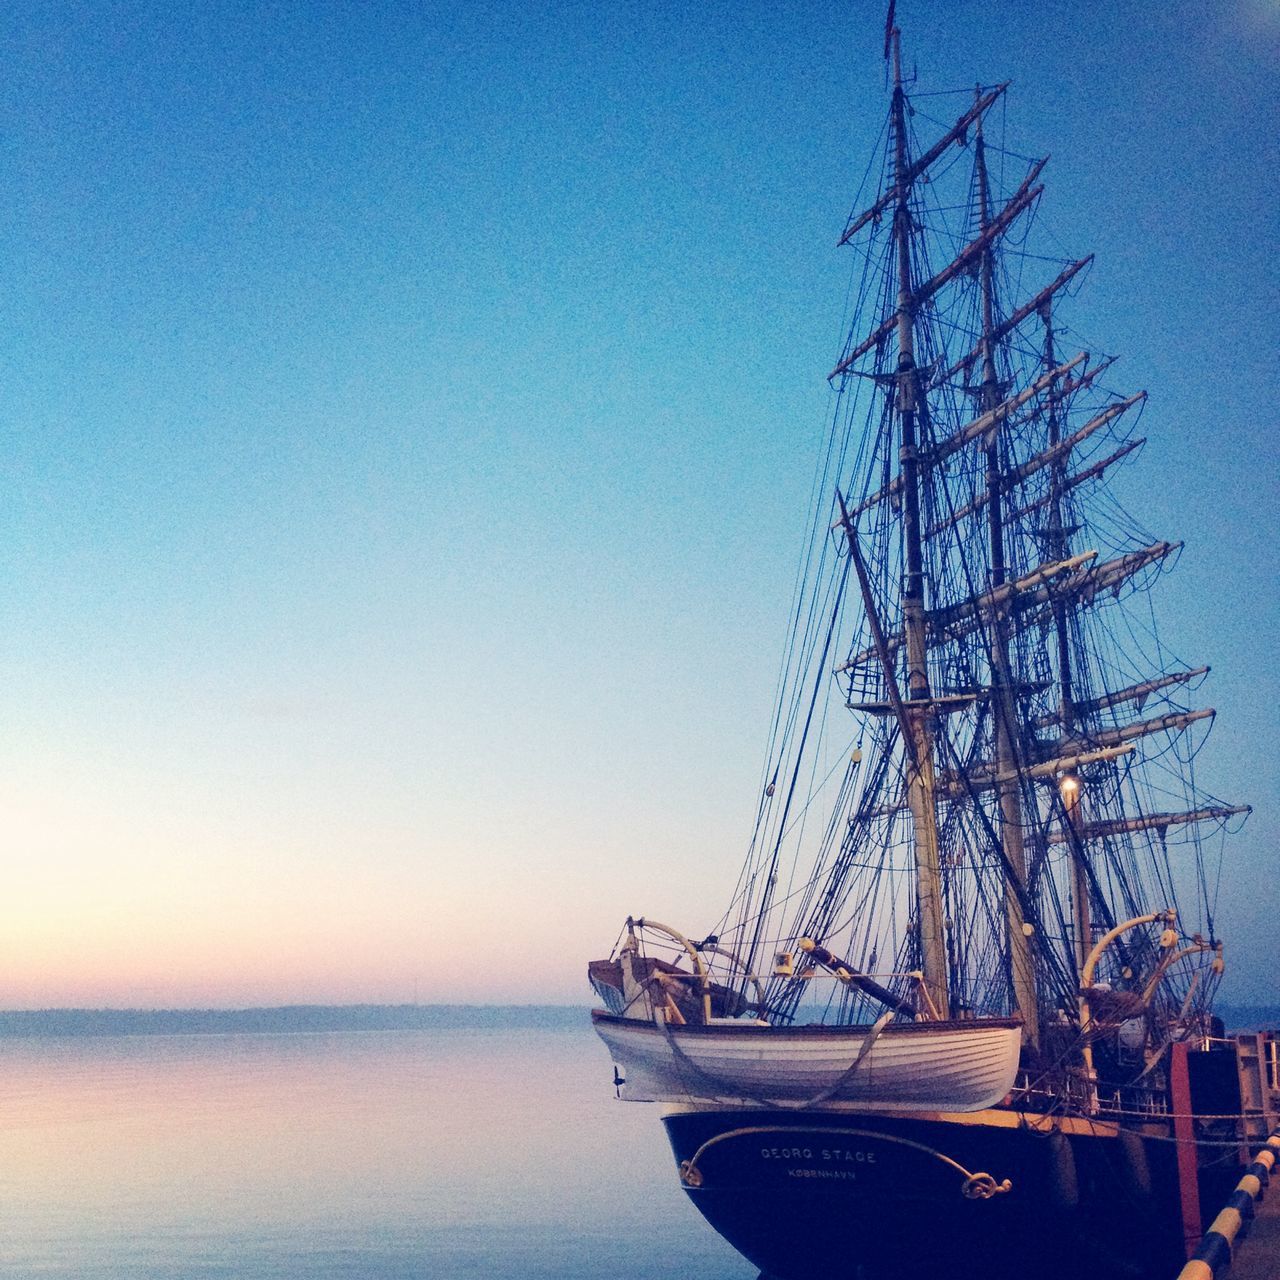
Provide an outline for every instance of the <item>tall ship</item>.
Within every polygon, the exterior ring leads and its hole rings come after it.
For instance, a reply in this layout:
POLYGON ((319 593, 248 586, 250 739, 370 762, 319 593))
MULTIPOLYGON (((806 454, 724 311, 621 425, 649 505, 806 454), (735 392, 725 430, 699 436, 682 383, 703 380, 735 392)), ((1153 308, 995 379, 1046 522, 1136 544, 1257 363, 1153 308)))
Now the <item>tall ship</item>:
POLYGON ((1201 790, 1194 765, 1215 716, 1199 695, 1209 667, 1179 662, 1160 640, 1151 594, 1182 545, 1150 535, 1116 498, 1114 476, 1136 458, 1146 393, 1116 390, 1112 360, 1078 348, 1061 317, 1092 259, 1056 259, 1036 242, 1044 160, 1025 160, 992 136, 1007 84, 975 88, 933 125, 941 98, 914 107, 891 9, 885 44, 890 96, 881 147, 839 242, 855 255, 856 320, 830 374, 836 398, 748 852, 722 918, 690 928, 630 916, 611 954, 588 968, 603 1007, 592 1013, 623 1099, 659 1103, 682 1187, 705 1218, 769 1280, 907 1280, 917 1274, 1172 1277, 1248 1147, 1275 1119, 1276 1045, 1264 1035, 1225 1038, 1211 1007, 1225 964, 1214 916, 1222 843, 1250 809, 1201 790))

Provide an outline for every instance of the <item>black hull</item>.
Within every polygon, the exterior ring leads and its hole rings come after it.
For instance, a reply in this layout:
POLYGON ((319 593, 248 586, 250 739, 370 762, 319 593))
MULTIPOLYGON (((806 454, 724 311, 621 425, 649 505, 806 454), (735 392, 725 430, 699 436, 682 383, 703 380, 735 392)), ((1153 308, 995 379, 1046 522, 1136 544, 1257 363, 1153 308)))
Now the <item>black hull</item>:
POLYGON ((919 1278, 1081 1277, 1097 1280, 1169 1280, 1185 1259, 1174 1143, 1153 1133, 1052 1133, 1027 1126, 1003 1127, 985 1112, 960 1122, 835 1113, 733 1110, 671 1114, 663 1119, 678 1164, 696 1158, 689 1197, 715 1230, 767 1276, 781 1280, 915 1280, 919 1278), (938 1155, 1011 1187, 986 1199, 965 1196, 966 1176, 938 1155))

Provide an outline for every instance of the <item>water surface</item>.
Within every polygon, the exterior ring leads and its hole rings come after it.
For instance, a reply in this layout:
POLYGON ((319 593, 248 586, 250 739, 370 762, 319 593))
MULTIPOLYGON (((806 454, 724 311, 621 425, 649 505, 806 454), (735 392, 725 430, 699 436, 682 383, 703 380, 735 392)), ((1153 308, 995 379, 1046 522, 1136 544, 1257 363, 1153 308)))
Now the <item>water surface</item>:
POLYGON ((475 1280, 754 1279, 755 1272, 706 1227, 681 1193, 655 1107, 613 1101, 608 1055, 588 1029, 576 1030, 470 1030, 297 1034, 73 1037, 0 1039, 0 1271, 7 1277, 332 1278, 475 1280))

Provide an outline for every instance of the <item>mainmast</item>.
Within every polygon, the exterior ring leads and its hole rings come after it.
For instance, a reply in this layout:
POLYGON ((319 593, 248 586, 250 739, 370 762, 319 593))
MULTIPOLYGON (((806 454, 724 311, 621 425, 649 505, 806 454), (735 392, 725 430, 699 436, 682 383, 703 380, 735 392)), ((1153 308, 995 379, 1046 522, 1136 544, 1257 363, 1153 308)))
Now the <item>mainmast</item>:
MULTIPOLYGON (((1039 1041, 1039 1013, 1028 925, 1022 905, 1026 895, 1027 876, 1018 752, 1015 688, 1010 669, 1008 637, 1001 608, 991 610, 990 632, 992 717, 994 724, 994 758, 1000 819, 999 832, 1008 882, 1005 895, 1009 958, 1015 1005, 1024 1022, 1024 1036, 1032 1045, 1039 1041)), ((993 249, 987 235, 990 223, 989 190, 982 117, 978 117, 975 142, 975 163, 978 192, 980 237, 985 241, 979 264, 982 322, 982 382, 979 397, 983 413, 991 413, 1003 399, 996 368, 996 327, 993 249)), ((991 589, 995 593, 1007 582, 1001 464, 998 427, 990 431, 986 451, 986 483, 991 589)))
MULTIPOLYGON (((1077 973, 1082 975, 1093 943, 1091 920, 1089 879, 1080 810, 1082 783, 1076 775, 1072 774, 1061 779, 1060 792, 1065 819, 1065 831, 1071 851, 1074 948, 1077 973)), ((1068 555, 1069 539, 1065 525, 1062 500, 1067 479, 1067 451, 1058 449, 1061 433, 1057 401, 1051 397, 1047 408, 1047 431, 1049 451, 1056 452, 1050 467, 1048 554, 1060 560, 1068 555)), ((1059 687, 1059 720, 1065 737, 1074 733, 1077 718, 1066 604, 1055 597, 1053 608, 1059 687)), ((1040 310, 1044 331, 1043 359, 1047 367, 1053 367, 1055 352, 1051 302, 1047 299, 1040 310)))
POLYGON ((898 283, 896 326, 898 354, 896 376, 897 406, 899 422, 905 570, 902 586, 902 606, 907 667, 908 713, 907 791, 914 831, 918 926, 922 969, 929 998, 940 1016, 949 1017, 949 989, 937 822, 935 765, 927 659, 922 536, 919 493, 917 401, 919 390, 914 354, 914 301, 911 277, 912 220, 909 205, 913 181, 907 153, 905 97, 901 73, 900 34, 896 27, 892 31, 894 89, 892 111, 896 201, 893 223, 898 283))

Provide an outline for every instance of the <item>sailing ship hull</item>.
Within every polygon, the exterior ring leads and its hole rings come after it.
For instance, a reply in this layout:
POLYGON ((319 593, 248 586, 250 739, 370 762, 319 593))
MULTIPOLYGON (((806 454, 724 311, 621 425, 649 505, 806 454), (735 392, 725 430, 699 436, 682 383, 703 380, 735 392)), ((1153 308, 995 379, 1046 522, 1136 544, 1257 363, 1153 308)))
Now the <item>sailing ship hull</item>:
POLYGON ((1059 1121, 1002 1110, 936 1117, 871 1115, 845 1109, 813 1110, 670 1108, 663 1121, 690 1200, 714 1228, 770 1280, 913 1280, 917 1277, 1076 1277, 1087 1273, 1091 1280, 1166 1280, 1183 1261, 1176 1156, 1162 1125, 1147 1126, 1144 1132, 1083 1121, 1059 1121))

